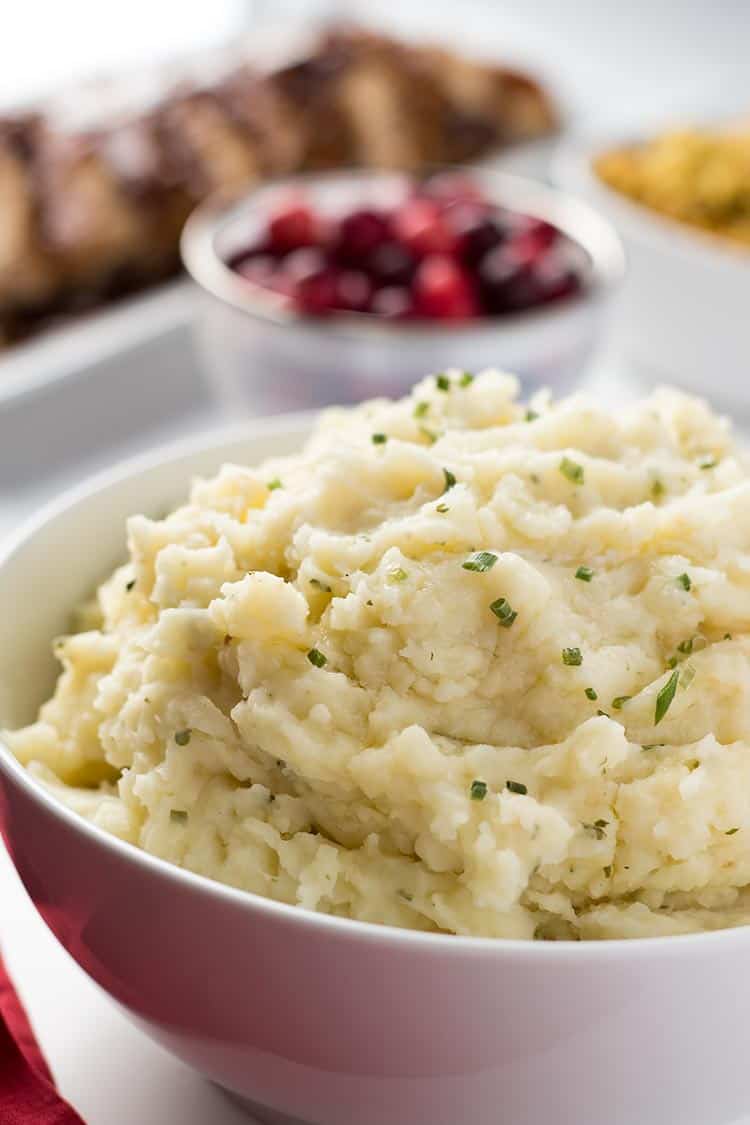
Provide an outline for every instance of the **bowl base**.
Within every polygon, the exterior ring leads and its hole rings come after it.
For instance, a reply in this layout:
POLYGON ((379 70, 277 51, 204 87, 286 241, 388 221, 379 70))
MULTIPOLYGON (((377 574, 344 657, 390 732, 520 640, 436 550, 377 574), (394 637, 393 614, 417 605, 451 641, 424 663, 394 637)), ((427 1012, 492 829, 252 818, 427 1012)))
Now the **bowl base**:
POLYGON ((308 1120, 290 1116, 253 1101, 225 1087, 219 1085, 219 1089, 233 1102, 246 1111, 252 1120, 260 1125, 315 1125, 315 1123, 308 1120))

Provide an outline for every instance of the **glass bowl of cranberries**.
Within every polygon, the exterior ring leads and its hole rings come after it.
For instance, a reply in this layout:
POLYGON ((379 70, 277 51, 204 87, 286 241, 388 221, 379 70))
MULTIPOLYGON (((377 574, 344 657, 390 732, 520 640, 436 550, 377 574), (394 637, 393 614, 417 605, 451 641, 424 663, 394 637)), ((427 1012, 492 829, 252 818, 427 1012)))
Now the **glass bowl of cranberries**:
POLYGON ((530 384, 564 385, 581 369, 595 344, 607 300, 623 273, 623 251, 613 227, 588 205, 535 182, 484 169, 450 169, 419 176, 369 171, 323 173, 268 183, 231 202, 215 199, 197 209, 185 228, 182 245, 184 264, 201 289, 202 315, 197 318, 199 342, 210 372, 230 398, 261 413, 356 401, 376 395, 400 395, 422 375, 447 368, 474 369, 490 366, 516 371, 530 384))

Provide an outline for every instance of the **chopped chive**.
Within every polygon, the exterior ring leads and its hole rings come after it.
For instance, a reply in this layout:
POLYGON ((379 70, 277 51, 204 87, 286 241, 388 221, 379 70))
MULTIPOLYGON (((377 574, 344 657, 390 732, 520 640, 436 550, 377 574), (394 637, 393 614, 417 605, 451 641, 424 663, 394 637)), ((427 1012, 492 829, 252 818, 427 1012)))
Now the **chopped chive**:
POLYGON ((395 582, 401 582, 407 580, 408 574, 403 568, 399 567, 388 572, 388 580, 395 582))
POLYGON ((320 591, 328 593, 332 592, 331 586, 324 583, 320 580, 316 578, 311 578, 309 581, 312 586, 320 591))
POLYGON ((489 571, 495 564, 498 560, 498 556, 492 552, 486 551, 482 551, 472 555, 462 563, 462 568, 468 571, 483 573, 489 571))
POLYGON ((600 828, 606 828, 609 823, 607 820, 601 818, 594 822, 594 826, 600 828))
POLYGON ((490 610, 498 619, 499 623, 506 628, 510 628, 517 617, 517 612, 513 610, 508 601, 503 597, 496 599, 490 606, 490 610))
POLYGON ((174 736, 175 743, 180 746, 186 746, 190 741, 192 731, 188 728, 180 731, 177 731, 174 736))
POLYGON ((170 820, 175 823, 179 823, 184 824, 188 818, 188 814, 186 810, 172 809, 170 811, 170 820))
POLYGON ((125 589, 129 593, 135 587, 136 581, 134 578, 126 583, 125 589))
POLYGON ((676 580, 682 587, 685 591, 689 591, 691 589, 692 583, 690 576, 684 572, 678 576, 676 580))
POLYGON ((529 792, 525 784, 511 780, 506 780, 506 788, 514 794, 525 795, 529 792))
POLYGON ((575 578, 585 582, 590 582, 595 574, 594 570, 586 566, 582 565, 577 568, 575 574, 575 578))
POLYGON ((620 710, 623 706, 626 703, 633 697, 629 695, 622 695, 624 696, 617 697, 613 699, 611 705, 613 709, 620 710))
POLYGON ((275 478, 267 483, 267 487, 269 491, 273 491, 279 489, 283 487, 282 481, 278 478, 275 478))
POLYGON ((445 483, 444 493, 446 492, 456 485, 456 478, 454 474, 447 469, 443 468, 443 472, 445 483))
POLYGON ((386 443, 388 439, 387 434, 380 432, 376 432, 371 435, 372 443, 377 445, 386 443))
POLYGON ((559 465, 559 471, 570 481, 575 484, 582 484, 584 481, 584 470, 583 466, 573 461, 565 455, 559 465))
POLYGON ((661 479, 657 477, 652 481, 651 488, 651 496, 656 499, 662 496, 665 491, 665 487, 661 479))
POLYGON ((307 652, 307 658, 311 664, 318 668, 321 668, 325 666, 327 662, 327 657, 316 648, 313 648, 307 652))
POLYGON ((666 661, 668 669, 675 669, 678 663, 678 659, 676 656, 672 656, 666 661))
POLYGON ((680 672, 675 670, 661 689, 656 697, 654 725, 660 723, 669 709, 674 698, 680 676, 680 672))
POLYGON ((588 699, 595 702, 598 698, 598 694, 594 688, 590 687, 585 689, 585 694, 588 699))
POLYGON ((708 470, 716 467, 718 463, 717 457, 710 455, 701 459, 698 463, 698 467, 702 470, 708 470))
POLYGON ((694 638, 691 638, 679 643, 677 647, 677 651, 685 655, 689 655, 693 652, 694 638))
POLYGON ((446 513, 450 510, 447 504, 442 503, 437 505, 436 510, 437 512, 442 514, 446 513))
POLYGON ((607 865, 603 867, 603 872, 608 879, 611 875, 613 870, 612 865, 607 865))
POLYGON ((562 651, 562 661, 565 666, 580 666, 583 661, 581 650, 575 646, 570 648, 564 648, 562 651))
POLYGON ((421 401, 416 404, 414 408, 413 414, 415 418, 423 418, 428 413, 430 405, 428 401, 421 401))
POLYGON ((732 634, 728 632, 724 634, 723 639, 724 640, 732 640, 732 634))
POLYGON ((446 374, 442 373, 435 376, 435 378, 437 389, 443 392, 446 392, 450 390, 450 380, 446 374))
POLYGON ((537 419, 538 419, 539 415, 535 410, 529 408, 525 410, 524 420, 528 423, 532 422, 537 419))
POLYGON ((656 748, 661 748, 666 744, 646 744, 641 747, 643 751, 649 751, 656 748))
POLYGON ((473 383, 475 376, 471 373, 467 371, 463 371, 461 375, 459 381, 459 386, 463 388, 467 387, 473 383))
POLYGON ((438 439, 439 435, 424 426, 420 426, 419 430, 422 435, 427 438, 430 444, 434 444, 438 439))
POLYGON ((730 829, 725 832, 725 835, 730 836, 734 835, 735 834, 739 831, 739 827, 735 827, 730 829))
POLYGON ((610 718, 609 714, 606 712, 600 709, 598 709, 596 713, 598 717, 605 717, 610 718))
POLYGON ((472 781, 470 788, 470 796, 472 800, 477 801, 485 800, 488 790, 487 783, 482 780, 476 779, 472 781))

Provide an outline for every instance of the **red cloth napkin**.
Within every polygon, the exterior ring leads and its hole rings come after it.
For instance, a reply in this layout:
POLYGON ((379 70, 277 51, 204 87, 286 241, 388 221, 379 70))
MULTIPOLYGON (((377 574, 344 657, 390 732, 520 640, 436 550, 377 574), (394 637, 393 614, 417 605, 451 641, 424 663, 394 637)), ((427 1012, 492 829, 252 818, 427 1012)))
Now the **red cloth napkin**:
POLYGON ((81 1118, 57 1092, 52 1075, 36 1040, 29 1021, 0 957, 0 1122, 4 1125, 84 1125, 81 1118))

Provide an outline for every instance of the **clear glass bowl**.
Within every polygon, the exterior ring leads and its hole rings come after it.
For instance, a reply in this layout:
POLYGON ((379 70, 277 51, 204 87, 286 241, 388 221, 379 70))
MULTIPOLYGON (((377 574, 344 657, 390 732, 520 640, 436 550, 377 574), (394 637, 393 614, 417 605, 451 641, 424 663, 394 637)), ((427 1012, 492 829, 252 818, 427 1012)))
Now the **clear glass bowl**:
POLYGON ((298 189, 322 214, 341 214, 355 207, 395 205, 408 193, 410 177, 388 172, 352 171, 293 177, 268 183, 231 202, 217 197, 200 206, 187 223, 181 242, 186 268, 200 288, 200 309, 196 320, 199 348, 220 396, 239 411, 260 414, 357 401, 374 396, 399 396, 425 374, 453 367, 473 371, 490 366, 517 372, 530 387, 543 384, 558 388, 570 383, 586 361, 598 337, 607 300, 623 275, 625 256, 614 228, 588 205, 535 182, 499 172, 474 168, 463 170, 491 203, 551 222, 585 251, 584 289, 577 296, 515 314, 464 322, 428 321, 396 322, 370 315, 339 313, 318 319, 298 314, 286 301, 247 282, 225 263, 250 243, 279 195, 298 189))

